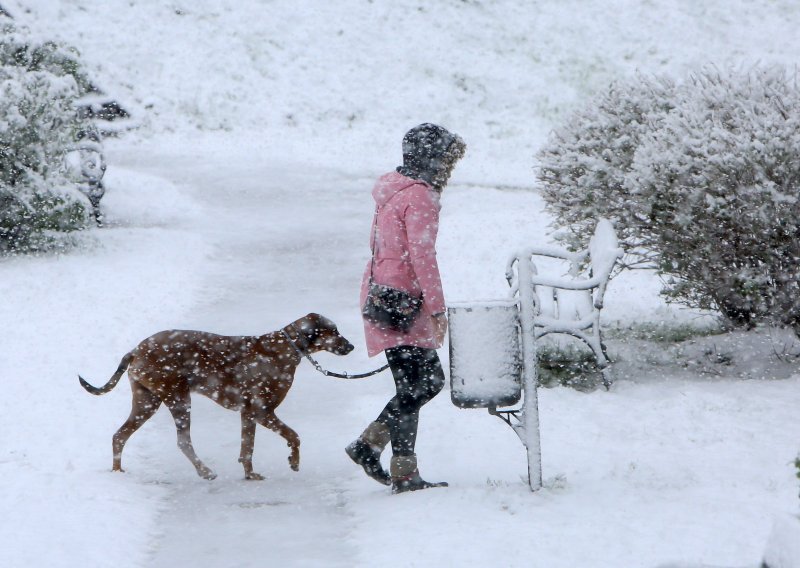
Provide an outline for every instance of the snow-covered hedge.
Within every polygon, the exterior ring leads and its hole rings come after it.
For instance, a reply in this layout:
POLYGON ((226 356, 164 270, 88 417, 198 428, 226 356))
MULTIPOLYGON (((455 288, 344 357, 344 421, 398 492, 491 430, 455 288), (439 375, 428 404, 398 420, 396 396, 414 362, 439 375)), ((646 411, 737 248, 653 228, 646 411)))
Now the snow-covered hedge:
POLYGON ((710 67, 680 83, 664 78, 641 77, 613 85, 554 134, 539 155, 539 176, 547 206, 574 242, 587 242, 597 216, 612 218, 629 255, 629 265, 655 265, 665 276, 664 294, 672 300, 694 307, 718 310, 738 325, 770 321, 800 326, 800 158, 800 94, 793 74, 774 68, 721 72, 710 67))
POLYGON ((89 86, 84 80, 73 53, 53 43, 35 44, 11 24, 4 24, 0 30, 0 151, 0 251, 19 250, 39 250, 51 247, 63 241, 58 235, 87 227, 91 221, 91 206, 67 168, 66 154, 76 149, 78 136, 92 130, 91 123, 76 113, 76 102, 89 86))

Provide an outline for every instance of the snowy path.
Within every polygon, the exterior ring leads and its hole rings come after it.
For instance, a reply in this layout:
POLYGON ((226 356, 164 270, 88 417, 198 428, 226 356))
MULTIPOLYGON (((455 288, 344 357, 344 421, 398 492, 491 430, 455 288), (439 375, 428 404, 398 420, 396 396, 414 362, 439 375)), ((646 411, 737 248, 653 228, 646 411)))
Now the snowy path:
MULTIPOLYGON (((148 463, 149 475, 171 488, 166 507, 159 520, 160 537, 153 547, 152 566, 183 565, 187 558, 201 559, 204 566, 250 566, 269 560, 267 564, 287 566, 353 566, 353 548, 347 538, 349 520, 341 480, 331 476, 329 462, 342 462, 342 449, 351 433, 327 437, 325 432, 340 425, 338 410, 346 406, 347 390, 304 364, 299 370, 293 390, 278 412, 302 437, 301 472, 291 473, 286 461, 288 449, 276 435, 259 427, 255 457, 256 469, 267 475, 266 482, 244 482, 238 457, 239 416, 195 395, 193 403, 193 434, 198 453, 220 476, 213 482, 200 480, 174 446, 172 428, 165 412, 159 412, 158 434, 148 441, 148 451, 166 461, 148 463)), ((182 325, 228 334, 260 334, 280 327, 310 311, 321 311, 339 323, 345 335, 357 335, 353 317, 341 317, 358 301, 353 296, 359 277, 352 255, 361 250, 362 224, 352 221, 361 205, 368 223, 369 202, 356 203, 352 184, 329 172, 303 173, 284 168, 277 171, 237 169, 237 176, 215 174, 219 164, 210 164, 207 169, 170 162, 168 166, 150 161, 147 173, 162 175, 188 188, 212 214, 197 230, 214 246, 208 282, 203 286, 205 299, 182 325)), ((334 356, 320 356, 327 364, 351 368, 358 360, 338 361, 334 356)))

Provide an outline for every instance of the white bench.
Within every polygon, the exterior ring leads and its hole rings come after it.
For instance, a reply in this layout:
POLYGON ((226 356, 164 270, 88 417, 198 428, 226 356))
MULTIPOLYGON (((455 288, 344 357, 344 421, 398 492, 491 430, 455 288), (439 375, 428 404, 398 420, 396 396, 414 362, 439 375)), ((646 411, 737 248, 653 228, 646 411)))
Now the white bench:
POLYGON ((507 263, 506 277, 512 289, 512 295, 518 294, 519 284, 516 280, 515 266, 517 259, 529 257, 534 261, 534 275, 530 283, 534 288, 536 306, 534 320, 535 338, 539 338, 549 334, 567 334, 581 340, 592 350, 599 368, 603 369, 604 383, 607 389, 611 382, 606 369, 610 363, 601 337, 600 317, 604 296, 614 265, 623 254, 611 222, 606 219, 600 219, 587 249, 574 253, 555 247, 532 247, 514 255, 507 263), (547 257, 569 262, 569 268, 564 276, 539 275, 534 257, 547 257))

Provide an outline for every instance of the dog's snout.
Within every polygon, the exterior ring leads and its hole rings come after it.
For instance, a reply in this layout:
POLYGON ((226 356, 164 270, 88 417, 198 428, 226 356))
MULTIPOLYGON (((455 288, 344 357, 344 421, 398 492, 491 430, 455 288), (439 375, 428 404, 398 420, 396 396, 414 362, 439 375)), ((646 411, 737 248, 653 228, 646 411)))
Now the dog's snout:
POLYGON ((354 350, 355 346, 350 342, 342 335, 338 335, 337 340, 338 338, 337 344, 338 352, 343 355, 347 355, 354 350))

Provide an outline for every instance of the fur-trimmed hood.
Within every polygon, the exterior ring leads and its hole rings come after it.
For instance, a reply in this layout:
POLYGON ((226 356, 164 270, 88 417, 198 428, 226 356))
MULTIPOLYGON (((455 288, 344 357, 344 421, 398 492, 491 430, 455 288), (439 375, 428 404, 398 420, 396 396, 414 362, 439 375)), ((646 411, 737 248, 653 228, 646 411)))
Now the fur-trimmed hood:
POLYGON ((437 190, 441 190, 446 184, 453 167, 458 160, 464 155, 466 148, 464 141, 457 135, 440 126, 429 123, 423 123, 409 130, 404 137, 402 145, 403 157, 403 165, 398 167, 397 171, 407 177, 424 181, 437 190))

